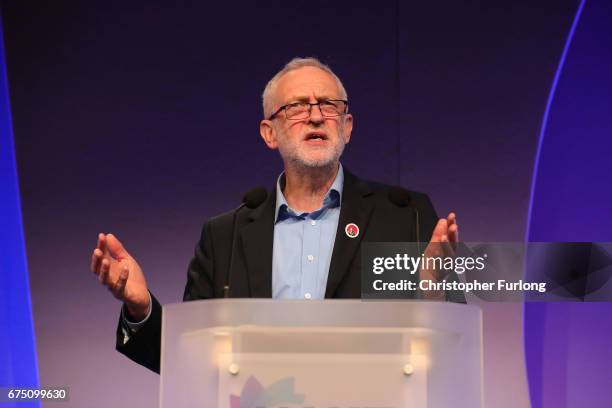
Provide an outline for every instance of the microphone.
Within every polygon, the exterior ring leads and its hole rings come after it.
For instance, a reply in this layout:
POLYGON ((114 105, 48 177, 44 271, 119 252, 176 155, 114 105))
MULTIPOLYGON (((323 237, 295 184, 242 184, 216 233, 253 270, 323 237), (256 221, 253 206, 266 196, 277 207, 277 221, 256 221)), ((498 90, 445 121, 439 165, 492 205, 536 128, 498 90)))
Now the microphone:
POLYGON ((232 231, 231 238, 230 257, 229 268, 226 275, 226 281, 224 287, 224 298, 228 298, 230 293, 230 282, 232 270, 234 262, 234 252, 237 216, 238 212, 244 207, 251 209, 255 209, 265 201, 268 194, 265 188, 258 186, 246 192, 243 198, 242 203, 234 212, 232 219, 232 231))
POLYGON ((388 197, 390 201, 398 207, 403 208, 409 206, 414 210, 415 216, 415 233, 417 245, 417 249, 419 254, 421 253, 420 248, 420 219, 419 212, 416 206, 412 205, 412 197, 409 191, 400 187, 391 187, 388 193, 388 197))
POLYGON ((412 199, 410 192, 403 188, 399 187, 392 187, 389 189, 388 196, 390 201, 397 206, 402 208, 408 206, 412 199))
POLYGON ((246 193, 243 198, 243 204, 236 210, 239 210, 243 205, 250 209, 254 209, 263 203, 266 199, 268 194, 265 188, 261 187, 262 186, 257 186, 246 193))

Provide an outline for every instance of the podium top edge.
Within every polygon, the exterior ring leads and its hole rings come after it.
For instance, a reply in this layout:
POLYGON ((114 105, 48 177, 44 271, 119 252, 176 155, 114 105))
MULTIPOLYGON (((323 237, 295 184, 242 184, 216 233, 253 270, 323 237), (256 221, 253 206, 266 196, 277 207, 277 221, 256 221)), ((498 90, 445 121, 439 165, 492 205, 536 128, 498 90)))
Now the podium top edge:
POLYGON ((363 308, 370 306, 374 307, 379 306, 396 307, 400 309, 404 307, 409 308, 417 307, 422 308, 429 306, 431 308, 439 308, 463 310, 482 311, 481 307, 477 305, 459 303, 444 301, 418 300, 372 300, 350 299, 318 299, 314 300, 296 299, 247 298, 217 298, 213 299, 203 299, 167 304, 162 306, 164 310, 175 310, 197 305, 202 305, 206 304, 220 306, 225 305, 229 307, 233 305, 263 305, 275 305, 275 307, 286 305, 291 305, 293 306, 302 305, 306 308, 310 305, 317 308, 328 306, 332 307, 337 306, 345 307, 348 305, 363 308))

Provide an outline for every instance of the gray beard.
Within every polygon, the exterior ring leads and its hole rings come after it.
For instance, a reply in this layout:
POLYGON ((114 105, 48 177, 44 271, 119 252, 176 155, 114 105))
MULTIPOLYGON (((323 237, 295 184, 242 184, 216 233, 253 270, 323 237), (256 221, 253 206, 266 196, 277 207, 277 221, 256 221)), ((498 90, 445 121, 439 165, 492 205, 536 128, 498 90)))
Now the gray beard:
MULTIPOLYGON (((323 160, 303 160, 299 157, 299 153, 296 151, 288 152, 287 156, 284 155, 285 152, 281 152, 281 156, 285 162, 285 166, 293 169, 297 172, 302 174, 306 173, 310 173, 314 171, 323 173, 329 170, 335 169, 343 152, 345 147, 345 143, 341 143, 338 145, 333 146, 333 154, 329 159, 323 160)), ((340 125, 339 129, 339 140, 343 140, 344 126, 340 125)), ((284 133, 282 137, 286 137, 284 133)))
POLYGON ((344 150, 343 144, 338 150, 335 145, 334 148, 333 154, 329 159, 310 160, 303 160, 296 156, 295 156, 290 159, 296 167, 301 167, 307 169, 319 168, 334 167, 338 162, 344 150))

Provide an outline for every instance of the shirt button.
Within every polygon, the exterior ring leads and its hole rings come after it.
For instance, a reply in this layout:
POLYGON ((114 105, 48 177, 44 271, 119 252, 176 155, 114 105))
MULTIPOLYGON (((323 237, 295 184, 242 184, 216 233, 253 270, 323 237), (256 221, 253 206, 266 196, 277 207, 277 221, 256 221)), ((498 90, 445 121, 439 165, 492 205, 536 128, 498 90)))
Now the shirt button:
POLYGON ((309 293, 305 293, 304 298, 308 300, 310 300, 312 297, 313 296, 309 293))
POLYGON ((311 220, 310 223, 313 227, 314 226, 316 225, 316 221, 315 220, 311 220))
POLYGON ((307 258, 309 262, 313 262, 314 258, 314 256, 312 255, 308 255, 307 258))

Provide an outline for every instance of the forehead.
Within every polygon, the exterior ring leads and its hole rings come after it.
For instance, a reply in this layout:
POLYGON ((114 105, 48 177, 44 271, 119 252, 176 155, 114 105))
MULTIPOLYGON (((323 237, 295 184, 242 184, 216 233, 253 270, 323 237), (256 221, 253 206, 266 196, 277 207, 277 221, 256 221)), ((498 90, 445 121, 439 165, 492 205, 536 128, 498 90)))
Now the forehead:
POLYGON ((290 71, 282 76, 277 82, 276 96, 278 101, 283 103, 295 99, 308 98, 312 96, 319 98, 323 97, 328 98, 340 98, 340 91, 334 77, 330 74, 316 67, 312 67, 306 66, 290 71))

